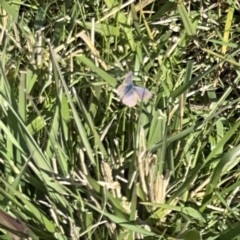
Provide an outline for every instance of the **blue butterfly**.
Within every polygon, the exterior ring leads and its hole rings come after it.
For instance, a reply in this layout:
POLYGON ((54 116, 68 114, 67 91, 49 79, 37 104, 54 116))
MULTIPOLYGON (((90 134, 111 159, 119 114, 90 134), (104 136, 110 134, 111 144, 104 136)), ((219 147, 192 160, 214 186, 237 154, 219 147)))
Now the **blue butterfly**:
POLYGON ((152 93, 147 89, 146 88, 138 87, 133 84, 133 73, 130 71, 127 75, 125 79, 121 85, 117 88, 117 91, 119 96, 122 100, 123 104, 127 105, 129 107, 134 107, 137 103, 137 101, 144 101, 149 99, 152 97, 152 93))

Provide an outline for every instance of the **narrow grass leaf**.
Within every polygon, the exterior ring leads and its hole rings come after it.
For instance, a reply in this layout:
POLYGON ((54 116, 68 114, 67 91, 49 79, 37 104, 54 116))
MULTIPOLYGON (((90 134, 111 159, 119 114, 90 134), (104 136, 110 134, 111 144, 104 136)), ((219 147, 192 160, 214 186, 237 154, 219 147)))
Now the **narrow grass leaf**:
POLYGON ((206 159, 204 163, 204 165, 208 163, 209 161, 215 157, 228 141, 235 133, 240 126, 240 121, 238 121, 237 123, 236 121, 236 125, 235 123, 230 130, 225 134, 217 144, 216 146, 210 153, 206 159))
MULTIPOLYGON (((233 0, 233 1, 229 7, 227 12, 227 16, 225 24, 224 32, 223 37, 223 41, 228 43, 230 34, 233 18, 235 8, 236 0, 233 0)), ((222 47, 222 52, 224 55, 227 51, 227 47, 228 46, 224 45, 222 47)))
POLYGON ((109 213, 103 210, 102 211, 91 204, 87 203, 86 205, 98 212, 109 218, 112 221, 116 223, 125 228, 135 232, 140 233, 146 236, 156 236, 156 234, 148 231, 140 227, 139 227, 134 223, 129 222, 124 219, 120 218, 117 216, 109 213))
POLYGON ((27 127, 28 130, 31 135, 32 135, 36 134, 46 126, 46 123, 41 116, 38 116, 30 122, 27 127))
POLYGON ((74 105, 70 95, 69 92, 69 90, 65 81, 61 73, 60 69, 56 60, 56 57, 50 45, 49 46, 52 56, 52 60, 55 66, 64 89, 73 113, 73 114, 77 128, 81 137, 81 139, 86 149, 86 151, 91 162, 95 167, 96 165, 96 164, 91 147, 89 142, 84 128, 82 123, 80 119, 77 111, 74 105))
POLYGON ((236 43, 228 42, 212 39, 206 39, 207 42, 210 42, 223 46, 223 45, 231 48, 237 48, 240 46, 236 43))
POLYGON ((147 202, 143 202, 140 204, 151 206, 157 207, 160 209, 156 211, 161 211, 163 209, 172 210, 174 211, 183 213, 194 219, 199 220, 203 222, 205 222, 206 221, 203 216, 198 210, 191 207, 184 207, 172 205, 166 204, 157 203, 147 202))
POLYGON ((48 8, 49 8, 50 4, 47 4, 47 3, 43 5, 39 8, 38 9, 36 15, 36 17, 34 23, 34 29, 37 30, 41 29, 44 25, 45 20, 48 8))
MULTIPOLYGON (((96 23, 94 26, 94 30, 98 33, 104 36, 111 36, 111 37, 115 36, 119 36, 120 34, 119 28, 114 26, 109 25, 100 23, 96 23)), ((85 27, 90 30, 93 26, 92 27, 92 22, 87 22, 81 23, 80 21, 80 25, 84 27, 85 27)))
POLYGON ((208 69, 204 72, 196 77, 195 77, 178 88, 174 91, 172 92, 171 97, 174 99, 184 92, 188 89, 194 84, 198 81, 203 78, 217 68, 222 62, 220 62, 216 64, 215 65, 208 69))
POLYGON ((189 240, 194 240, 192 239, 197 240, 202 240, 201 233, 195 229, 190 229, 192 230, 189 230, 184 233, 180 235, 178 239, 189 240))
MULTIPOLYGON (((233 55, 235 54, 227 55, 222 55, 211 50, 204 48, 202 50, 210 54, 211 55, 223 60, 230 63, 231 64, 236 65, 234 66, 240 67, 240 63, 238 63, 235 59, 234 61, 233 55)), ((239 51, 239 48, 238 49, 239 51)))
POLYGON ((189 36, 193 36, 196 35, 196 30, 189 17, 186 9, 184 4, 183 3, 179 3, 178 6, 178 11, 182 20, 186 31, 189 36))
POLYGON ((188 174, 186 179, 185 180, 181 185, 180 187, 176 189, 176 191, 172 194, 167 202, 167 203, 171 204, 173 202, 177 199, 181 197, 183 193, 184 193, 190 189, 195 180, 198 176, 198 174, 201 169, 200 165, 201 164, 197 165, 196 166, 194 169, 190 170, 188 174))
POLYGON ((82 62, 92 70, 92 72, 95 72, 111 86, 114 87, 116 87, 117 83, 116 79, 115 79, 110 75, 108 73, 97 67, 96 66, 91 60, 82 55, 82 56, 77 57, 77 59, 81 62, 82 62))
POLYGON ((24 151, 18 141, 11 132, 11 130, 5 125, 4 124, 1 120, 0 123, 0 128, 6 135, 11 142, 15 145, 17 149, 21 151, 23 153, 24 151))
POLYGON ((202 211, 206 208, 206 204, 209 199, 211 198, 214 191, 217 187, 217 185, 222 174, 222 170, 223 170, 225 165, 231 163, 229 162, 236 160, 234 159, 240 155, 240 145, 238 145, 238 146, 230 150, 229 152, 225 153, 219 162, 214 170, 211 178, 210 183, 207 188, 205 194, 203 201, 203 203, 201 207, 201 211, 202 211))
POLYGON ((14 7, 10 5, 9 4, 9 3, 4 0, 2 0, 0 3, 0 4, 5 11, 6 11, 9 16, 11 16, 13 21, 16 22, 18 17, 18 12, 14 10, 14 7))
MULTIPOLYGON (((23 205, 18 204, 23 210, 25 207, 25 211, 31 214, 31 216, 45 227, 48 231, 53 232, 54 232, 55 228, 54 224, 40 211, 29 201, 23 196, 21 195, 23 194, 17 191, 5 181, 1 178, 0 179, 0 180, 10 191, 12 195, 12 196, 16 196, 19 200, 23 202, 23 205)), ((11 194, 6 194, 6 192, 2 189, 0 189, 0 191, 4 196, 10 200, 11 200, 16 203, 16 201, 15 197, 14 197, 9 198, 11 194)))
MULTIPOLYGON (((127 221, 126 213, 125 209, 121 206, 121 200, 113 197, 113 196, 110 192, 106 191, 105 190, 106 196, 106 198, 110 200, 110 201, 113 205, 113 209, 116 215, 123 219, 123 218, 127 221)), ((88 176, 86 176, 86 177, 88 181, 91 186, 97 193, 102 194, 102 188, 92 177, 88 176)))
POLYGON ((240 236, 240 226, 239 222, 231 229, 227 230, 223 233, 220 233, 220 236, 214 239, 217 240, 222 240, 231 239, 235 239, 240 236))
POLYGON ((107 160, 108 156, 107 152, 104 147, 100 138, 100 137, 95 128, 94 123, 90 115, 84 106, 84 105, 79 97, 78 99, 75 92, 75 96, 78 102, 79 106, 83 113, 88 124, 93 135, 95 139, 95 148, 99 148, 99 149, 105 160, 107 160))
MULTIPOLYGON (((42 152, 39 146, 28 131, 27 128, 17 113, 10 104, 8 106, 12 113, 16 122, 18 122, 19 126, 21 129, 21 131, 18 131, 22 134, 21 136, 24 140, 24 144, 28 147, 28 151, 32 154, 31 157, 35 160, 35 164, 40 168, 41 174, 37 173, 38 176, 50 187, 55 190, 58 194, 52 193, 51 192, 52 197, 57 198, 64 205, 66 204, 65 203, 60 196, 60 195, 63 190, 57 182, 52 181, 50 176, 48 175, 52 173, 52 169, 48 161, 42 152)), ((5 99, 6 101, 7 103, 7 99, 5 99)))

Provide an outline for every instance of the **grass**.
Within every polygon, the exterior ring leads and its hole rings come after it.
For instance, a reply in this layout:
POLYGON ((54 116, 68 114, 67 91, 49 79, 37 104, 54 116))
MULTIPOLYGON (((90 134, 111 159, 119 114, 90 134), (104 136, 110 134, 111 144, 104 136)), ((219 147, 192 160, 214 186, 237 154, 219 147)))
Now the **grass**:
POLYGON ((240 75, 239 68, 239 4, 237 0, 227 1, 118 1, 114 0, 96 1, 9 1, 3 0, 0 4, 1 9, 0 100, 0 160, 1 204, 0 215, 1 239, 94 239, 156 239, 213 240, 240 239, 239 206, 239 157, 240 153, 239 86, 240 75), (123 105, 115 90, 129 71, 134 71, 136 86, 146 86, 153 94, 153 98, 132 108, 123 105))

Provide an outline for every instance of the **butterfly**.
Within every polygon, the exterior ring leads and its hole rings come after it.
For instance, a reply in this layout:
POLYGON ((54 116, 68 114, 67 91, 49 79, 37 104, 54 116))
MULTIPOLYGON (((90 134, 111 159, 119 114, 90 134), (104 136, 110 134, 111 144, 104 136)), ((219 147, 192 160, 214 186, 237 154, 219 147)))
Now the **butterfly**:
POLYGON ((129 107, 134 107, 137 103, 137 101, 144 101, 150 99, 152 96, 152 94, 148 89, 136 86, 133 83, 133 73, 130 71, 127 75, 125 79, 121 85, 117 88, 117 92, 119 96, 122 100, 123 104, 127 105, 129 107))

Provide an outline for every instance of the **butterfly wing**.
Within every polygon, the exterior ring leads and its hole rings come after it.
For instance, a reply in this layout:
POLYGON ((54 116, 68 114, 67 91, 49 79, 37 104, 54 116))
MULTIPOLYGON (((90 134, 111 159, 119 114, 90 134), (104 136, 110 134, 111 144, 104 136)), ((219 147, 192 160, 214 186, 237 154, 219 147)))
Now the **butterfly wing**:
POLYGON ((124 96, 122 99, 123 104, 127 105, 129 107, 133 107, 137 104, 138 98, 138 96, 134 90, 133 88, 132 90, 128 91, 124 96))
POLYGON ((123 84, 128 85, 133 85, 133 73, 131 70, 126 76, 123 82, 123 84))
POLYGON ((138 97, 139 102, 140 101, 144 101, 150 99, 152 96, 152 94, 148 89, 140 87, 135 86, 134 89, 135 92, 138 97))
POLYGON ((134 85, 133 84, 133 73, 131 72, 129 72, 125 78, 126 79, 122 82, 124 83, 122 84, 117 88, 117 92, 120 98, 122 98, 132 89, 134 85))
POLYGON ((117 93, 120 98, 123 98, 126 93, 125 94, 126 90, 126 85, 123 84, 121 85, 117 88, 117 93))

